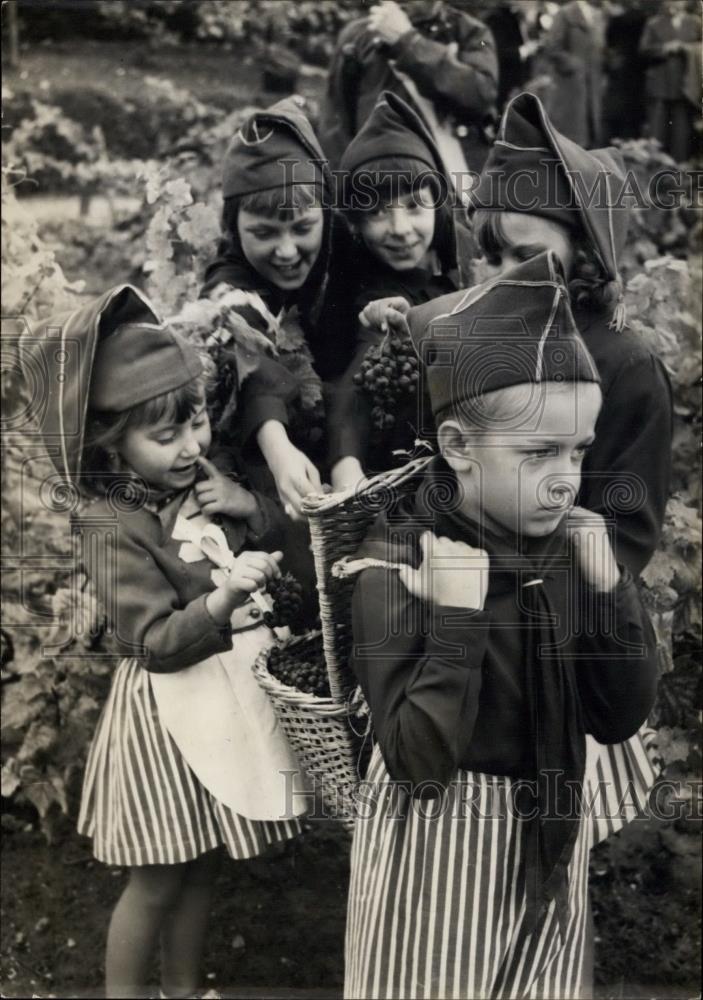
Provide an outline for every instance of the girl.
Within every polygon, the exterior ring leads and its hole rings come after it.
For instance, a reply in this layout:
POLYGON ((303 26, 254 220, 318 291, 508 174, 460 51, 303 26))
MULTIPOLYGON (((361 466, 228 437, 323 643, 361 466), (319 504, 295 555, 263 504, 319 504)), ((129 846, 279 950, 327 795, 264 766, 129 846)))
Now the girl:
POLYGON ((381 516, 360 554, 374 560, 358 579, 353 598, 354 669, 369 701, 378 742, 360 798, 353 844, 346 949, 345 997, 580 997, 591 828, 580 809, 588 732, 599 742, 623 741, 635 732, 654 702, 657 671, 652 632, 631 575, 615 560, 604 518, 575 505, 584 455, 592 443, 601 402, 598 373, 574 326, 557 258, 548 252, 459 297, 442 312, 434 304, 409 311, 410 333, 428 367, 427 378, 441 455, 432 460, 419 490, 381 516))
MULTIPOLYGON (((232 858, 248 858, 299 833, 301 824, 284 800, 282 771, 297 772, 295 761, 268 702, 250 672, 251 657, 271 639, 250 596, 279 575, 277 541, 281 530, 274 506, 222 473, 206 457, 212 436, 205 406, 205 371, 200 357, 189 343, 161 324, 147 300, 126 284, 73 313, 60 327, 65 349, 47 355, 59 388, 49 396, 43 428, 47 443, 59 444, 58 473, 90 499, 74 523, 82 539, 82 555, 111 621, 122 659, 88 757, 78 828, 92 839, 95 856, 104 863, 129 867, 129 881, 111 916, 106 959, 106 995, 111 998, 144 996, 153 951, 160 941, 162 997, 196 996, 219 847, 224 844, 232 858)), ((27 342, 28 353, 42 354, 41 337, 27 342)))
MULTIPOLYGON (((271 488, 267 467, 289 515, 297 517, 304 494, 321 488, 320 475, 310 456, 322 461, 322 398, 320 381, 342 373, 352 345, 345 345, 343 310, 335 295, 329 297, 324 318, 323 313, 331 247, 343 238, 343 230, 331 211, 331 180, 324 156, 297 98, 287 98, 265 111, 252 114, 232 141, 226 156, 223 179, 223 236, 217 259, 208 267, 203 293, 213 297, 236 288, 234 308, 245 324, 268 339, 279 360, 265 356, 257 369, 242 381, 236 428, 221 420, 217 430, 225 446, 237 442, 259 486, 271 488)), ((220 373, 215 395, 227 397, 231 390, 223 387, 226 352, 213 348, 220 373)))
POLYGON ((371 398, 354 380, 369 347, 382 341, 384 321, 369 303, 397 297, 415 306, 463 286, 470 282, 471 243, 461 210, 454 208, 454 191, 431 136, 418 114, 395 93, 382 93, 369 119, 344 153, 341 164, 344 175, 344 205, 356 241, 345 274, 352 291, 351 312, 362 317, 355 355, 332 398, 329 417, 330 464, 333 487, 341 489, 358 481, 366 470, 381 471, 397 463, 393 451, 411 449, 416 438, 430 434, 432 429, 421 426, 420 392, 399 404, 392 429, 380 433, 373 427, 371 398))

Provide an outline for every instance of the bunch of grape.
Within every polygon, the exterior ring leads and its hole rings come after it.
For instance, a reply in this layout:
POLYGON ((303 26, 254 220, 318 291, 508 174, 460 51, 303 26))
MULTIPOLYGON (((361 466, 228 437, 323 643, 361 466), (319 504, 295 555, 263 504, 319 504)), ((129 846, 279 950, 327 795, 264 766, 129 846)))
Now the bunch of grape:
POLYGON ((330 692, 324 655, 321 649, 310 651, 304 656, 300 652, 296 653, 294 649, 288 650, 284 647, 273 647, 270 652, 268 662, 269 672, 283 684, 297 689, 302 692, 320 697, 330 697, 330 692))
POLYGON ((377 430, 390 430, 395 424, 395 412, 398 400, 403 396, 411 397, 417 394, 419 379, 419 361, 409 338, 398 336, 388 336, 381 345, 372 345, 367 351, 359 371, 354 377, 354 383, 368 393, 373 403, 371 413, 373 425, 377 430))
POLYGON ((264 615, 264 621, 270 628, 275 628, 288 626, 293 634, 300 634, 306 630, 306 625, 303 590, 302 586, 291 573, 285 573, 280 578, 269 583, 267 591, 273 602, 273 611, 264 615))

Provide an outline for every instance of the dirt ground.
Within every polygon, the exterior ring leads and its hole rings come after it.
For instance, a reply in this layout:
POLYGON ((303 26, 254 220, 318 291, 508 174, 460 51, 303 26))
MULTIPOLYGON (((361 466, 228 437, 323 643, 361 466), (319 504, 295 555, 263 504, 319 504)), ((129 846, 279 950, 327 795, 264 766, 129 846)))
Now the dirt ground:
MULTIPOLYGON (((244 862, 225 861, 220 874, 205 961, 206 979, 227 997, 337 998, 342 996, 345 908, 350 838, 336 823, 311 822, 303 835, 274 854, 244 862)), ((53 846, 24 819, 6 815, 3 822, 0 988, 4 997, 101 997, 103 954, 109 916, 127 877, 124 869, 107 867, 92 859, 88 841, 75 835, 68 822, 53 846)), ((592 852, 591 879, 595 926, 596 995, 599 1000, 682 1000, 700 995, 696 979, 700 941, 699 929, 700 891, 696 874, 697 838, 691 840, 689 856, 668 857, 666 825, 638 821, 592 852)))

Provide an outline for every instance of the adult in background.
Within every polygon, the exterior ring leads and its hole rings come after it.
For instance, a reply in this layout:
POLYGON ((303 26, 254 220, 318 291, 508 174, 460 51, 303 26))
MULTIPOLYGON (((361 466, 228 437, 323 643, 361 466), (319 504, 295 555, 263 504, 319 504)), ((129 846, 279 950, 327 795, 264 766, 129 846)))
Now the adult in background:
POLYGON ((529 9, 523 0, 506 0, 487 12, 485 16, 486 23, 494 36, 499 67, 499 81, 497 103, 500 113, 509 99, 524 89, 530 73, 530 58, 537 49, 538 43, 535 39, 528 37, 529 28, 528 23, 529 9))
POLYGON ((479 172, 488 153, 490 138, 485 129, 493 122, 498 80, 498 66, 493 38, 489 29, 479 20, 443 0, 411 0, 401 6, 393 0, 386 0, 371 9, 366 17, 353 21, 341 31, 331 63, 320 123, 320 140, 333 168, 338 166, 343 151, 370 115, 382 90, 395 92, 417 109, 431 129, 449 173, 469 168, 479 172))
POLYGON ((605 34, 605 20, 602 12, 586 0, 571 0, 556 13, 542 46, 542 66, 552 78, 552 85, 544 100, 552 124, 564 135, 585 148, 590 148, 599 144, 601 132, 602 94, 603 87, 602 70, 605 34))
POLYGON ((603 101, 603 120, 604 140, 616 137, 623 139, 641 136, 645 109, 643 82, 645 67, 639 46, 648 12, 623 2, 609 4, 610 18, 606 29, 605 42, 606 47, 605 62, 607 76, 603 101))
POLYGON ((684 162, 692 156, 694 143, 694 115, 699 107, 701 83, 700 59, 701 21, 679 0, 667 0, 662 11, 647 21, 640 42, 640 52, 648 64, 645 85, 648 110, 648 130, 678 162, 684 162))

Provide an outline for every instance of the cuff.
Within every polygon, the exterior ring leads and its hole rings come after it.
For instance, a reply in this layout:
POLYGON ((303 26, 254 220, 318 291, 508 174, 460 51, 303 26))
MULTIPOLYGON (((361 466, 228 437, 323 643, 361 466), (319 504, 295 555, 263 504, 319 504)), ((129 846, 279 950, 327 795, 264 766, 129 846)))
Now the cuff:
POLYGON ((160 655, 147 647, 147 656, 146 669, 153 672, 169 673, 178 671, 201 661, 214 654, 227 651, 232 648, 232 637, 229 623, 223 626, 218 624, 210 614, 206 604, 207 593, 192 601, 181 613, 183 617, 177 635, 172 636, 173 651, 160 655))

